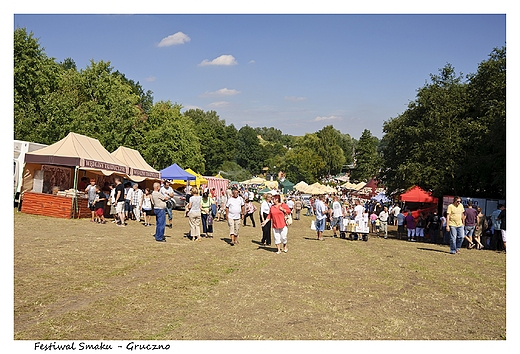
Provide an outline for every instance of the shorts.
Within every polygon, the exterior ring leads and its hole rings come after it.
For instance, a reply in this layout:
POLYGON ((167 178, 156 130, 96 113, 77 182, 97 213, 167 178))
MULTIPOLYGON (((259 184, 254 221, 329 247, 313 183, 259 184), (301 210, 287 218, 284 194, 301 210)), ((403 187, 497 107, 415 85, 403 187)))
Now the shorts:
POLYGON ((95 203, 94 201, 90 202, 89 200, 88 204, 89 210, 94 211, 96 211, 95 203))
POLYGON ((142 209, 145 216, 146 215, 152 215, 152 209, 142 209))
POLYGON ((282 227, 284 228, 279 229, 273 228, 274 242, 277 245, 282 243, 285 245, 287 242, 287 238, 288 230, 287 226, 282 227))
POLYGON ((342 217, 333 217, 331 223, 331 227, 334 227, 338 225, 339 226, 341 226, 342 221, 342 217))
POLYGON ((506 243, 506 230, 499 230, 501 231, 502 239, 503 242, 506 243))
POLYGON ((404 233, 404 225, 398 225, 398 230, 400 233, 404 233))
POLYGON ((115 215, 117 213, 116 209, 116 205, 112 203, 110 206, 110 213, 111 215, 115 215))
POLYGON ((117 202, 116 207, 116 213, 123 213, 124 211, 125 202, 123 201, 119 202, 117 202))
POLYGON ((326 218, 322 218, 324 219, 316 219, 315 225, 317 233, 318 232, 323 232, 325 229, 326 218))
POLYGON ((416 228, 415 231, 415 235, 418 237, 424 237, 424 228, 416 228))
POLYGON ((238 236, 241 220, 239 219, 230 219, 229 221, 228 219, 229 233, 231 235, 233 235, 238 236))
POLYGON ((98 208, 96 211, 96 215, 98 216, 102 216, 104 213, 104 209, 102 208, 98 208))

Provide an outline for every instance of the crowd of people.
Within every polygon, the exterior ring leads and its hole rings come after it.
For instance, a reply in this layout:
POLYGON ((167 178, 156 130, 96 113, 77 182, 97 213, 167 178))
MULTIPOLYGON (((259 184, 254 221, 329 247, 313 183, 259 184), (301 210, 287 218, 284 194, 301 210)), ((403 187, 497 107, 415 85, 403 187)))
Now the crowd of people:
MULTIPOLYGON (((324 230, 332 230, 332 237, 346 238, 347 231, 358 237, 356 232, 348 231, 346 227, 348 220, 356 220, 368 214, 370 232, 388 239, 388 225, 397 226, 397 238, 405 237, 410 242, 426 242, 449 245, 451 254, 458 254, 465 241, 468 249, 490 249, 506 252, 506 230, 505 205, 500 204, 489 218, 483 215, 481 207, 474 208, 470 200, 466 208, 462 205, 460 197, 456 197, 441 216, 435 209, 427 215, 419 213, 418 217, 414 217, 411 210, 404 209, 397 203, 386 203, 355 197, 347 193, 325 194, 308 197, 293 191, 284 197, 276 191, 260 195, 247 188, 233 187, 227 190, 203 189, 192 187, 187 190, 185 210, 189 225, 187 236, 194 241, 201 241, 202 237, 213 238, 214 223, 227 221, 229 230, 230 242, 232 246, 239 244, 239 232, 241 225, 246 226, 249 220, 252 227, 256 227, 255 215, 258 210, 262 238, 260 242, 262 246, 271 246, 271 231, 278 254, 288 251, 287 241, 288 227, 293 220, 300 220, 302 210, 306 209, 305 216, 315 216, 314 225, 317 240, 324 240, 323 235, 324 230), (261 204, 259 210, 252 201, 257 201, 261 204)), ((166 228, 173 228, 173 203, 174 191, 169 181, 155 182, 151 191, 149 188, 141 189, 137 183, 122 183, 122 179, 116 176, 114 184, 101 187, 95 184, 95 179, 81 181, 86 185, 84 190, 88 197, 88 204, 91 211, 91 222, 106 224, 105 207, 110 208, 109 213, 113 223, 120 227, 125 227, 128 220, 137 220, 145 226, 152 226, 151 219, 155 215, 155 241, 165 242, 164 233, 166 228)), ((368 240, 367 235, 363 235, 363 240, 368 240)))

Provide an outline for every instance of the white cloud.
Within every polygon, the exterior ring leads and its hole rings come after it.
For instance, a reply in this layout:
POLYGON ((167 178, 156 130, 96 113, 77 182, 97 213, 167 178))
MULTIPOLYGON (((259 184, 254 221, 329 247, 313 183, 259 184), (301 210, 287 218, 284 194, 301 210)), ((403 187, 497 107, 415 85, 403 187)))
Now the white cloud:
POLYGON ((315 122, 327 120, 341 120, 341 117, 332 115, 333 116, 324 117, 326 116, 319 116, 314 119, 315 122))
POLYGON ((232 55, 222 55, 210 61, 206 59, 199 64, 199 66, 206 66, 213 65, 224 66, 228 66, 237 65, 238 63, 232 55))
POLYGON ((226 101, 219 101, 217 102, 213 102, 209 104, 209 107, 214 107, 216 108, 221 107, 225 107, 229 105, 230 103, 226 101))
POLYGON ((297 102, 306 100, 308 98, 304 97, 289 96, 285 96, 285 100, 293 102, 297 102))
POLYGON ((145 78, 145 81, 148 82, 152 82, 156 81, 157 78, 155 76, 152 76, 145 78))
POLYGON ((175 45, 183 44, 190 41, 191 40, 189 36, 188 36, 182 32, 178 32, 176 33, 168 36, 162 39, 158 45, 158 47, 165 47, 175 45))
POLYGON ((213 92, 205 92, 204 94, 200 95, 201 97, 216 96, 231 96, 236 95, 240 93, 240 91, 233 89, 231 89, 223 88, 213 92))
POLYGON ((251 60, 250 59, 249 64, 253 64, 257 62, 255 60, 251 60))

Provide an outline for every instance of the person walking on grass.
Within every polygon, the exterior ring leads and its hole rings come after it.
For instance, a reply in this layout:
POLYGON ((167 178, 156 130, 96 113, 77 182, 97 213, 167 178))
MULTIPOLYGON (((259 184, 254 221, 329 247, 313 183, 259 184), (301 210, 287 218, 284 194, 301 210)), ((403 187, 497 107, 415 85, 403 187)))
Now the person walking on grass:
POLYGON ((461 198, 457 196, 453 198, 453 203, 448 206, 446 220, 447 218, 447 223, 446 230, 450 231, 450 254, 459 254, 462 243, 464 239, 464 223, 465 217, 464 212, 464 208, 461 202, 461 198))
POLYGON ((143 196, 142 205, 142 211, 144 215, 144 226, 151 226, 150 222, 152 211, 152 200, 150 190, 149 188, 146 188, 143 196))
POLYGON ((260 219, 262 223, 262 238, 261 242, 262 246, 271 245, 271 220, 269 220, 265 223, 262 221, 266 220, 268 215, 269 215, 270 209, 272 205, 272 197, 271 193, 267 193, 264 200, 262 201, 260 209, 260 219))
POLYGON ((201 211, 202 197, 200 196, 196 187, 191 188, 191 196, 188 205, 185 207, 188 213, 190 229, 190 235, 193 241, 201 241, 200 229, 201 217, 201 211))
POLYGON ((270 221, 272 221, 273 231, 275 242, 276 247, 277 245, 277 254, 281 254, 282 250, 286 253, 288 252, 287 241, 288 228, 285 220, 285 216, 291 214, 291 210, 287 204, 281 202, 281 197, 277 194, 272 197, 274 203, 271 207, 269 213, 266 218, 262 223, 262 226, 264 226, 270 221))
POLYGON ((125 227, 125 190, 120 177, 115 177, 115 185, 116 183, 115 190, 116 210, 117 216, 118 214, 119 219, 116 226, 125 227))
POLYGON ((387 206, 384 206, 383 210, 379 213, 380 227, 380 231, 383 232, 384 232, 384 239, 387 239, 388 237, 388 232, 387 228, 389 216, 389 214, 387 206))
POLYGON ((95 222, 96 220, 96 215, 95 200, 97 195, 96 188, 96 182, 94 178, 90 178, 90 183, 85 189, 86 194, 87 192, 88 198, 88 206, 91 211, 91 222, 95 222))
POLYGON ((323 235, 323 231, 325 230, 325 226, 327 215, 328 209, 325 203, 324 202, 325 197, 324 195, 320 195, 316 200, 314 205, 315 207, 315 211, 316 219, 315 224, 317 235, 317 239, 321 241, 323 241, 324 240, 323 235))
POLYGON ((163 195, 160 191, 161 185, 156 181, 153 185, 154 189, 152 193, 152 201, 154 208, 154 212, 156 216, 156 223, 155 240, 159 242, 166 242, 164 235, 165 231, 166 223, 166 200, 170 199, 167 195, 163 195))
POLYGON ((239 192, 237 188, 234 187, 232 190, 232 195, 228 199, 226 203, 226 218, 228 222, 229 230, 231 241, 232 246, 238 243, 239 230, 241 221, 244 217, 245 213, 245 204, 243 198, 239 196, 239 192))
POLYGON ((477 245, 473 241, 473 239, 477 225, 478 220, 478 214, 477 210, 473 208, 473 204, 472 201, 468 201, 468 207, 464 211, 464 237, 468 243, 467 249, 471 249, 477 245))
POLYGON ((407 229, 407 240, 410 241, 415 241, 415 232, 416 228, 415 224, 415 220, 413 216, 411 211, 408 210, 407 214, 405 218, 405 222, 407 229))
POLYGON ((106 222, 104 216, 105 203, 106 199, 106 195, 100 190, 99 186, 96 186, 95 208, 96 218, 96 222, 101 224, 105 224, 106 222))

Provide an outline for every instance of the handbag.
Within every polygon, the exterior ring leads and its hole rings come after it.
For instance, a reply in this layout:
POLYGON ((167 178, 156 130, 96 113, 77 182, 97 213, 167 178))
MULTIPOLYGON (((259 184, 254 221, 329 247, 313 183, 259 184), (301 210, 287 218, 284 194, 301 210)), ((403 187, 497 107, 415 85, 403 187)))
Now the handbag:
POLYGON ((287 226, 288 226, 292 225, 293 221, 291 214, 287 214, 286 216, 285 214, 285 221, 287 226))

